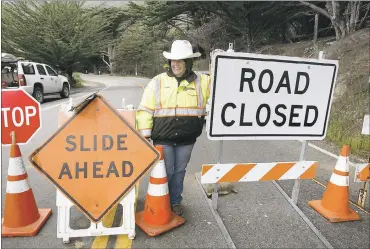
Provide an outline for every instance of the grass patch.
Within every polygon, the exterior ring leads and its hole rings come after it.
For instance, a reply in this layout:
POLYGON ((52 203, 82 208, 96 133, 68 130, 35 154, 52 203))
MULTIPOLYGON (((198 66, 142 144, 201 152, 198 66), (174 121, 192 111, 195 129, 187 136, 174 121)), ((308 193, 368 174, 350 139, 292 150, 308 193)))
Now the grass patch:
POLYGON ((82 80, 80 75, 82 74, 78 72, 74 72, 72 75, 76 83, 74 87, 75 88, 82 88, 83 86, 83 80, 82 80))
POLYGON ((327 139, 336 144, 339 148, 344 144, 349 145, 351 149, 351 153, 361 157, 366 158, 369 156, 370 146, 370 136, 361 134, 362 129, 363 117, 366 112, 360 107, 364 107, 366 105, 367 99, 361 97, 357 95, 358 98, 352 97, 352 99, 345 93, 347 101, 342 100, 338 103, 335 102, 332 114, 330 120, 327 133, 327 139), (358 101, 353 101, 356 99, 358 101))
POLYGON ((337 120, 332 120, 331 124, 328 128, 327 136, 328 140, 332 141, 333 142, 340 147, 341 146, 345 144, 349 145, 351 149, 351 153, 365 158, 367 157, 370 150, 370 140, 369 136, 356 133, 348 132, 348 129, 344 126, 337 120))

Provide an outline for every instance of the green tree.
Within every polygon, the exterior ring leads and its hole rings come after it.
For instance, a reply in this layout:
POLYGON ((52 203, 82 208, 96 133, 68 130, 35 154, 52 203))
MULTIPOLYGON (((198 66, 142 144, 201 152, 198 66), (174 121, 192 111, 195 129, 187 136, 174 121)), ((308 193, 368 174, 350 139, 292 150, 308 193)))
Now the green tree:
POLYGON ((152 76, 158 72, 163 71, 163 67, 162 67, 165 62, 161 55, 161 51, 164 45, 162 45, 163 41, 159 40, 152 36, 147 34, 152 32, 150 27, 146 26, 141 22, 139 22, 127 29, 122 36, 120 42, 118 46, 117 52, 118 70, 125 74, 131 74, 148 76, 152 76))
POLYGON ((105 38, 107 42, 105 47, 100 53, 101 58, 108 68, 111 74, 115 74, 116 68, 116 64, 117 46, 120 41, 121 37, 125 30, 135 23, 137 17, 131 14, 128 8, 126 6, 122 7, 98 7, 91 9, 96 15, 100 15, 103 20, 105 20, 106 25, 105 26, 104 31, 106 31, 106 36, 105 38))
POLYGON ((3 4, 2 28, 3 37, 2 42, 2 47, 4 51, 18 55, 30 60, 40 61, 54 66, 66 72, 72 85, 75 84, 72 75, 73 71, 84 61, 88 58, 97 54, 106 46, 106 24, 101 16, 83 7, 84 1, 75 1, 63 0, 61 1, 16 1, 8 2, 3 4))

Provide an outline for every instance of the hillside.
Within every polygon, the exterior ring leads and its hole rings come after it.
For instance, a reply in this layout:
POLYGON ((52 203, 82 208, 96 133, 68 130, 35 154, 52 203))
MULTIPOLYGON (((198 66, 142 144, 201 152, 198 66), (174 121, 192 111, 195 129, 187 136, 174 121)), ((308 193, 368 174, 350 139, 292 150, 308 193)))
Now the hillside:
POLYGON ((340 146, 345 143, 350 145, 352 154, 365 158, 369 157, 370 145, 370 136, 361 135, 364 114, 369 114, 369 98, 370 42, 370 29, 368 28, 359 31, 339 41, 332 39, 319 40, 318 45, 318 50, 314 50, 311 41, 291 44, 285 44, 273 45, 262 48, 258 52, 265 54, 271 54, 302 57, 307 58, 318 58, 318 51, 326 51, 326 58, 331 59, 339 60, 339 73, 334 95, 328 131, 326 140, 340 146))

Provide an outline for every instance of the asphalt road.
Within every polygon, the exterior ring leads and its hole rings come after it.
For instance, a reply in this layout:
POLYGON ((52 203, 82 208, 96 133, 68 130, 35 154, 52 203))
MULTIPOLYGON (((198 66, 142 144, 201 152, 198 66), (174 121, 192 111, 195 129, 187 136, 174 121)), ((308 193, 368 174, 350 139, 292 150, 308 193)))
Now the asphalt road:
MULTIPOLYGON (((227 229, 237 248, 250 247, 280 248, 284 247, 289 248, 305 247, 310 248, 320 248, 325 247, 297 214, 271 182, 236 184, 237 193, 220 197, 219 204, 219 213, 227 229)), ((149 239, 138 228, 137 236, 132 245, 133 248, 154 248, 163 247, 182 248, 187 247, 210 248, 225 248, 226 245, 212 215, 199 192, 194 175, 199 172, 202 164, 216 163, 218 142, 212 142, 207 139, 204 131, 197 143, 187 170, 184 195, 186 225, 160 238, 149 239)), ((328 222, 314 211, 308 207, 307 201, 321 198, 325 188, 310 180, 302 181, 299 198, 298 206, 311 221, 335 248, 349 247, 356 248, 364 248, 369 246, 369 236, 370 218, 369 214, 352 205, 351 206, 361 217, 361 221, 333 224, 328 222)), ((45 207, 53 209, 53 214, 38 236, 31 238, 6 238, 2 240, 2 248, 91 248, 94 242, 95 237, 90 237, 74 239, 72 243, 64 245, 61 240, 56 238, 56 221, 57 211, 55 205, 55 188, 25 160, 29 176, 29 181, 34 192, 39 208, 45 207)), ((246 163, 292 161, 298 160, 302 142, 298 141, 224 141, 222 163, 246 163)), ((123 96, 128 104, 138 105, 145 85, 150 80, 138 78, 86 75, 82 75, 83 79, 93 82, 100 82, 106 86, 93 84, 83 92, 76 92, 71 96, 76 104, 98 89, 104 95, 115 108, 120 108, 123 96)), ((42 105, 42 130, 34 137, 30 143, 21 147, 23 156, 27 157, 34 149, 45 141, 57 128, 59 104, 67 100, 53 100, 42 105)), ((309 146, 306 155, 306 160, 318 160, 319 166, 316 179, 326 186, 337 160, 329 155, 309 146)), ((2 146, 2 200, 4 201, 6 182, 9 148, 2 146)), ((88 227, 88 221, 74 209, 72 213, 73 222, 72 226, 79 227, 88 227)), ((353 167, 351 167, 350 178, 350 199, 357 202, 358 190, 362 184, 353 183, 353 167)), ((142 208, 147 186, 147 176, 142 180, 138 203, 138 209, 142 208)), ((282 181, 278 183, 290 197, 294 181, 282 181)), ((107 244, 107 248, 118 247, 114 245, 116 237, 107 244)), ((338 155, 340 148, 333 147, 332 153, 338 155)), ((2 201, 2 211, 5 206, 2 201)), ((369 211, 368 203, 365 209, 369 211)))

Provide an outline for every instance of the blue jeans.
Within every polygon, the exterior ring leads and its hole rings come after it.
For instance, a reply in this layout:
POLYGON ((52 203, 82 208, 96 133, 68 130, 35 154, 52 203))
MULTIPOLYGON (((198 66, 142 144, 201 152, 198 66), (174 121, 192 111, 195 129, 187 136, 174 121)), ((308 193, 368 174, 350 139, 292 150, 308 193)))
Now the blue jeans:
POLYGON ((166 145, 162 145, 164 154, 164 160, 167 174, 169 191, 171 205, 179 204, 182 200, 183 184, 187 165, 190 160, 191 155, 194 144, 190 144, 192 145, 176 146, 166 145))

